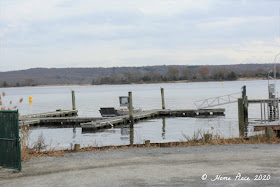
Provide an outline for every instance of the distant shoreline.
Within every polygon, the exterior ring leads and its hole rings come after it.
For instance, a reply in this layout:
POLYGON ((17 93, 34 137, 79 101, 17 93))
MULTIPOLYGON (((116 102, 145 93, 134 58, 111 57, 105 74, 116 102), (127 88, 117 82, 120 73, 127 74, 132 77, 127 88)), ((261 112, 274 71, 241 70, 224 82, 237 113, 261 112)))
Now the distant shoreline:
POLYGON ((126 84, 63 84, 45 85, 28 86, 10 87, 1 87, 2 89, 5 88, 16 88, 33 87, 51 87, 68 86, 84 86, 107 85, 124 85, 141 84, 156 84, 173 83, 188 83, 205 82, 225 82, 242 81, 246 81, 263 80, 268 80, 264 78, 239 78, 236 80, 231 80, 233 81, 228 80, 214 81, 216 80, 202 81, 191 81, 187 80, 173 81, 169 81, 151 82, 134 83, 126 84))

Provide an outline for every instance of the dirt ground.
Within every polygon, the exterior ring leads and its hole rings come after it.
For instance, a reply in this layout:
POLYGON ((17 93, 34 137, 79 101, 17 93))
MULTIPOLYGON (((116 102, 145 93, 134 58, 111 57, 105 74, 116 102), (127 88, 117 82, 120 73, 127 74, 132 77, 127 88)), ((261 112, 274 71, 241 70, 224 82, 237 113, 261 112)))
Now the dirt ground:
POLYGON ((280 145, 276 144, 272 145, 268 144, 240 144, 238 145, 198 146, 191 147, 159 148, 135 148, 73 153, 65 154, 61 157, 44 157, 36 158, 23 162, 23 171, 19 173, 12 172, 14 170, 0 169, 0 186, 205 186, 280 186, 280 145))

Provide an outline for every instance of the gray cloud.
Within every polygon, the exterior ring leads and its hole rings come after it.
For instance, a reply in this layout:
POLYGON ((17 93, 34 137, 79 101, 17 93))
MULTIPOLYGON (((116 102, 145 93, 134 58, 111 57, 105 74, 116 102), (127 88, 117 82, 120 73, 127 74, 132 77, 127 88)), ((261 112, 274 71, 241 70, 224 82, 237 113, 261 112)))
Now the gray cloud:
POLYGON ((133 1, 115 1, 111 0, 101 1, 37 1, 33 0, 25 1, 13 1, 3 0, 0 4, 2 12, 0 16, 0 71, 37 67, 53 67, 58 66, 63 67, 80 66, 126 66, 164 64, 202 64, 263 63, 270 61, 279 50, 280 39, 279 24, 279 1, 234 1, 193 1, 181 0, 171 1, 167 0, 133 1))

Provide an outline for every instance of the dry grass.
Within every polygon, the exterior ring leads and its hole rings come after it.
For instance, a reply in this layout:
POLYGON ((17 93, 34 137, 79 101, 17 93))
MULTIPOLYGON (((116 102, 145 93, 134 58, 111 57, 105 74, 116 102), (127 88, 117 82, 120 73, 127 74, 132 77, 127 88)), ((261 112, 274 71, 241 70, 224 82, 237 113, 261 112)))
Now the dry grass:
MULTIPOLYGON (((275 136, 277 135, 273 134, 273 135, 274 136, 269 138, 266 134, 263 134, 251 137, 247 139, 241 138, 232 138, 228 139, 220 138, 220 137, 216 135, 211 138, 205 139, 207 138, 202 138, 197 135, 201 133, 202 132, 198 132, 191 138, 187 137, 186 141, 173 142, 163 143, 150 143, 150 147, 148 148, 155 148, 178 147, 198 146, 217 145, 222 145, 245 144, 280 144, 280 139, 275 136)), ((95 151, 100 151, 114 149, 138 148, 145 148, 145 144, 136 144, 134 145, 111 146, 108 146, 99 147, 89 146, 81 149, 80 152, 95 151)), ((35 156, 35 157, 48 156, 62 156, 62 154, 69 153, 73 153, 74 151, 73 149, 61 150, 57 151, 53 150, 40 152, 33 149, 29 151, 29 155, 28 159, 35 156)), ((202 136, 207 136, 206 134, 202 134, 202 136)), ((27 159, 22 159, 25 160, 27 159)))
POLYGON ((6 98, 6 93, 4 90, 0 96, 0 102, 1 110, 10 110, 15 109, 17 108, 17 104, 19 104, 23 102, 23 98, 20 98, 18 102, 13 105, 14 102, 12 100, 8 100, 8 98, 6 98), (4 101, 5 100, 7 101, 4 101))

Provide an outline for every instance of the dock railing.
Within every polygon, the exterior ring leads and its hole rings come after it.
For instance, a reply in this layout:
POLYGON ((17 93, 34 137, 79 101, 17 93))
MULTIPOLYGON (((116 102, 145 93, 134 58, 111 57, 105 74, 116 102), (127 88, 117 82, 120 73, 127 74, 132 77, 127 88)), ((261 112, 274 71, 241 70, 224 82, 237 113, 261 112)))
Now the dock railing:
POLYGON ((235 93, 221 96, 210 98, 205 99, 196 101, 194 103, 198 110, 199 109, 204 109, 217 106, 233 103, 237 102, 239 100, 237 99, 241 97, 241 92, 237 92, 239 93, 235 93))

